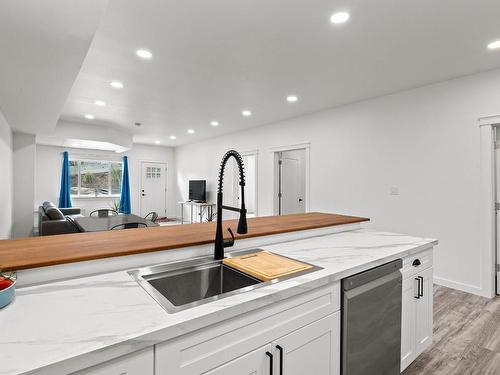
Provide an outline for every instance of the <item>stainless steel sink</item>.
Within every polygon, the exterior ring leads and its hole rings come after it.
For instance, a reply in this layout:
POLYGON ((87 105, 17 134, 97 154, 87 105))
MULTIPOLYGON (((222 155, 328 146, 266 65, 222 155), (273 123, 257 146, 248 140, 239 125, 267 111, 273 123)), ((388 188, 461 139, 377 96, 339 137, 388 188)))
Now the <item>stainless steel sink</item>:
MULTIPOLYGON (((157 302, 169 312, 176 312, 236 294, 248 291, 286 279, 321 269, 322 268, 314 266, 310 269, 282 278, 278 278, 271 281, 264 282, 225 265, 220 261, 216 261, 211 257, 205 257, 183 262, 178 262, 135 270, 128 272, 157 302)), ((251 250, 231 253, 232 256, 256 252, 260 249, 251 250)))

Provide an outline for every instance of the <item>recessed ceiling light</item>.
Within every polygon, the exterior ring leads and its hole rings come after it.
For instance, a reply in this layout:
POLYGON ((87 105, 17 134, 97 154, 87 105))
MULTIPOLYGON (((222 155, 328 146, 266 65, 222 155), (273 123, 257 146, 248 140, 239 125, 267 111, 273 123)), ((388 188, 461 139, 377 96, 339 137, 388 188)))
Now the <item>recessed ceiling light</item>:
POLYGON ((111 83, 110 81, 110 86, 114 88, 118 88, 120 89, 124 87, 123 83, 119 81, 112 81, 111 83))
POLYGON ((493 50, 500 49, 500 40, 495 40, 497 41, 494 41, 488 44, 488 49, 493 50))
POLYGON ((160 142, 159 140, 155 140, 155 142, 154 142, 157 146, 158 144, 159 146, 160 142))
POLYGON ((151 59, 152 57, 153 56, 151 51, 144 49, 140 49, 136 51, 136 55, 141 58, 144 59, 151 59))
POLYGON ((209 124, 211 124, 211 126, 215 127, 219 126, 219 122, 217 121, 213 121, 209 124))
POLYGON ((95 118, 95 116, 91 114, 86 114, 84 117, 89 120, 91 120, 95 118))
POLYGON ((338 13, 334 13, 330 18, 331 23, 336 24, 340 24, 344 23, 348 21, 350 17, 349 13, 345 12, 336 12, 338 13))
POLYGON ((243 116, 246 117, 250 117, 252 114, 253 113, 249 110, 243 110, 242 113, 243 116))
POLYGON ((176 136, 175 135, 171 135, 169 138, 172 140, 175 140, 176 138, 176 136))
POLYGON ((102 107, 106 106, 106 103, 104 101, 100 100, 97 100, 93 103, 96 105, 102 107))
POLYGON ((188 129, 187 132, 189 134, 194 134, 195 132, 195 130, 193 129, 188 129))
POLYGON ((298 97, 295 95, 291 95, 287 96, 286 100, 291 103, 297 102, 298 101, 298 97))

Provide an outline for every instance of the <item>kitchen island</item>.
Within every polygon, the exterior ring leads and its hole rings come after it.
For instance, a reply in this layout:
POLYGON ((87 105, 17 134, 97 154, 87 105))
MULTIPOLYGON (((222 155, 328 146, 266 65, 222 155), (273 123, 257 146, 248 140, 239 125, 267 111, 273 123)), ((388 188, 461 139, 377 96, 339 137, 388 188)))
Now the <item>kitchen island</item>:
MULTIPOLYGON (((296 231, 291 239, 277 233, 261 237, 257 243, 254 239, 240 239, 237 243, 239 249, 259 247, 272 252, 319 266, 321 270, 172 314, 166 312, 124 271, 113 272, 19 288, 15 302, 0 312, 0 374, 38 373, 43 374, 65 374, 79 371, 83 374, 184 374, 213 370, 215 374, 227 373, 236 359, 241 358, 237 368, 255 364, 267 375, 266 354, 270 343, 307 326, 319 330, 328 326, 332 347, 328 365, 332 374, 337 374, 340 354, 339 326, 340 294, 339 280, 399 258, 403 259, 403 274, 408 283, 403 282, 403 294, 407 292, 409 298, 403 298, 403 335, 415 337, 415 330, 425 331, 426 337, 417 342, 409 337, 402 337, 403 363, 409 364, 422 349, 430 344, 432 332, 432 309, 429 319, 422 323, 415 322, 413 295, 414 281, 417 272, 425 272, 424 290, 428 298, 425 306, 432 305, 432 248, 438 242, 434 240, 353 227, 347 224, 330 233, 324 229, 296 231), (419 267, 413 265, 418 257, 419 267)), ((200 244, 200 255, 206 255, 208 248, 200 244)), ((311 330, 299 335, 305 337, 315 332, 311 330)), ((294 339, 292 335, 288 342, 291 346, 294 339)))

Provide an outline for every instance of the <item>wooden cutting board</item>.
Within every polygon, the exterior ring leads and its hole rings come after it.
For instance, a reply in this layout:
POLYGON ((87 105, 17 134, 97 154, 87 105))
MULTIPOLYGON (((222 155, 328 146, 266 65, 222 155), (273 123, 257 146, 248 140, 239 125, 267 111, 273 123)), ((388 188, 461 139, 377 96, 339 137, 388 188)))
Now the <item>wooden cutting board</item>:
POLYGON ((252 276, 262 281, 267 281, 284 276, 312 268, 312 265, 301 262, 275 254, 265 251, 260 251, 255 253, 247 254, 225 259, 223 261, 226 265, 252 276))

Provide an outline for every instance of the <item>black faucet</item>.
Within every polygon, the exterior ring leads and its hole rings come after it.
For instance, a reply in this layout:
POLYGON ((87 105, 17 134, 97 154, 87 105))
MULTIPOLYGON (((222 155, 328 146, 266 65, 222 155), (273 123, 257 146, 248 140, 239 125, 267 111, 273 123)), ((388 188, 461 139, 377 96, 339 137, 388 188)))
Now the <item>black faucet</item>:
POLYGON ((237 234, 246 234, 248 230, 247 227, 246 212, 244 196, 245 177, 244 172, 243 160, 240 154, 234 150, 229 150, 224 156, 222 160, 219 175, 217 198, 217 219, 215 243, 214 253, 214 257, 216 260, 220 260, 224 258, 224 248, 233 246, 235 238, 231 228, 227 228, 232 238, 229 240, 224 240, 222 226, 222 215, 223 209, 239 212, 240 214, 237 230, 237 234), (223 183, 224 171, 227 161, 232 157, 234 157, 238 165, 241 190, 241 207, 237 208, 223 205, 223 183))

